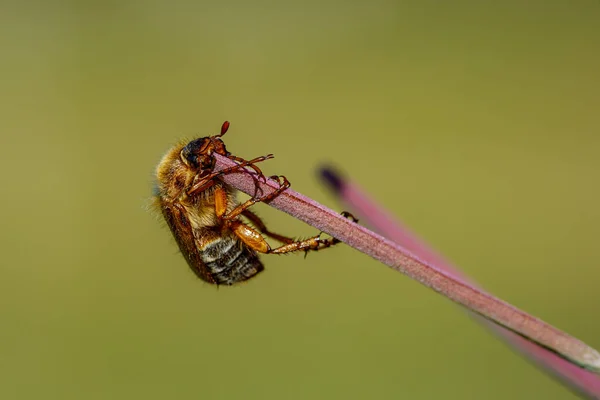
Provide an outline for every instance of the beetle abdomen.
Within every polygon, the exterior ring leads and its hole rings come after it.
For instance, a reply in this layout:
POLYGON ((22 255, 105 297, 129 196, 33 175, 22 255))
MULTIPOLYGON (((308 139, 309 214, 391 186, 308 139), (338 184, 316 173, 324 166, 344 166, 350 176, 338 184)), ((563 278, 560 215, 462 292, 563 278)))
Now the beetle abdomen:
POLYGON ((225 236, 217 239, 209 243, 199 252, 201 259, 217 284, 231 285, 248 279, 261 272, 264 268, 255 251, 248 247, 236 237, 230 236, 225 236))

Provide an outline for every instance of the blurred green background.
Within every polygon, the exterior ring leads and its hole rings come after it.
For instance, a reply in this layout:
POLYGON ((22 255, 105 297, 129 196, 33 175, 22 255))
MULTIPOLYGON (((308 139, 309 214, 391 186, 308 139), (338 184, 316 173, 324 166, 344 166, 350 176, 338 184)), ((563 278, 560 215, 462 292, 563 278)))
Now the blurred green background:
MULTIPOLYGON (((570 399, 576 396, 513 353, 444 298, 344 245, 319 254, 262 257, 267 271, 246 285, 218 289, 198 280, 188 269, 163 221, 147 210, 155 166, 164 152, 177 140, 216 133, 224 119, 233 122, 226 139, 230 151, 245 158, 274 153, 276 158, 261 165, 266 174, 286 174, 295 189, 337 210, 341 208, 314 175, 319 164, 332 162, 489 291, 600 349, 599 301, 600 170, 600 3, 596 1, 505 1, 494 4, 472 1, 365 1, 225 2, 2 2, 0 17, 0 141, 3 196, 0 200, 2 253, 0 287, 0 399, 307 399, 407 398, 570 399)), ((277 232, 298 236, 312 235, 316 230, 262 204, 255 208, 277 232)))

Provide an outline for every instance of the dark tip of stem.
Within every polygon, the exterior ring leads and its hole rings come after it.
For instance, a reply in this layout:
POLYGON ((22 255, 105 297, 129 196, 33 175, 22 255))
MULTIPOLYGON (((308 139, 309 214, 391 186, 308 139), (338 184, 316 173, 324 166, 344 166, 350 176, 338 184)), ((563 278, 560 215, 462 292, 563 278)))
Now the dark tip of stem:
POLYGON ((344 180, 341 176, 337 171, 331 167, 326 166, 320 168, 319 171, 320 178, 327 184, 337 193, 341 191, 344 185, 344 180))

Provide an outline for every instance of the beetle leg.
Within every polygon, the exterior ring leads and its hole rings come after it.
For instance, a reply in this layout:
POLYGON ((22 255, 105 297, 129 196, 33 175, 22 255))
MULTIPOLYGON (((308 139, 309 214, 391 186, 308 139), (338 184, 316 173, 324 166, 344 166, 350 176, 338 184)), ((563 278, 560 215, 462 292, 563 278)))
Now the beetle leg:
POLYGON ((253 164, 267 160, 273 158, 273 154, 269 154, 269 155, 258 157, 251 160, 245 160, 239 164, 224 169, 216 172, 213 172, 204 177, 200 180, 192 185, 192 187, 188 190, 187 194, 190 196, 203 191, 214 184, 207 185, 209 181, 213 181, 214 179, 223 175, 237 172, 245 169, 243 168, 247 166, 252 167, 253 164))
POLYGON ((233 220, 241 214, 250 207, 255 204, 259 202, 268 202, 272 200, 281 194, 285 190, 290 187, 290 182, 283 176, 272 176, 271 179, 276 179, 279 185, 279 187, 272 192, 266 195, 256 198, 250 198, 245 202, 239 205, 229 213, 223 216, 223 219, 228 220, 233 220))

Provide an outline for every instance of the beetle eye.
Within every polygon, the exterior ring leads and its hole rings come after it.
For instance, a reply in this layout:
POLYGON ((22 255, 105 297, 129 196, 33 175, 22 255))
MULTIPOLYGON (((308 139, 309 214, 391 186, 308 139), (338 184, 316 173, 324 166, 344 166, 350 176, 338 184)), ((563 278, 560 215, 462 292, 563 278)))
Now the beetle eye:
POLYGON ((180 160, 187 166, 192 167, 192 163, 190 159, 190 156, 189 151, 188 153, 184 147, 180 153, 180 160))
POLYGON ((188 166, 192 168, 199 168, 200 164, 199 160, 200 156, 207 152, 206 150, 208 138, 200 138, 194 140, 190 142, 181 150, 180 157, 182 161, 188 166))
POLYGON ((190 152, 190 150, 188 146, 184 147, 180 153, 180 158, 183 163, 188 166, 193 168, 197 167, 197 160, 194 154, 190 152))

